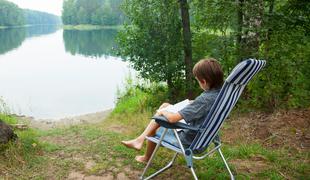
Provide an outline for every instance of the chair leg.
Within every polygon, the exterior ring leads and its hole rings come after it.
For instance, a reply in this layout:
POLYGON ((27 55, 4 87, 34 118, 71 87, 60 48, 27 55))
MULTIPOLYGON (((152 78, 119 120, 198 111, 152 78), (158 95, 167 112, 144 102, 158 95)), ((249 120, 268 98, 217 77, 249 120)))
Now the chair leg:
POLYGON ((230 175, 231 179, 232 180, 234 180, 234 177, 226 161, 220 148, 218 148, 218 151, 227 169, 230 175))
POLYGON ((191 168, 190 168, 193 176, 195 180, 199 180, 198 179, 194 170, 192 166, 191 168))
MULTIPOLYGON (((164 137, 167 131, 166 127, 165 129, 161 136, 159 141, 154 150, 145 168, 141 176, 140 175, 140 179, 144 179, 143 177, 144 176, 152 161, 156 153, 159 148, 164 137)), ((157 172, 152 175, 146 178, 145 179, 149 179, 158 174, 157 172)))
POLYGON ((151 175, 145 178, 143 178, 144 175, 148 167, 148 166, 146 167, 143 173, 140 178, 140 179, 147 180, 152 178, 156 176, 166 170, 170 168, 171 166, 172 168, 173 162, 174 164, 176 158, 178 154, 179 153, 175 153, 175 154, 170 162, 164 167, 151 175))

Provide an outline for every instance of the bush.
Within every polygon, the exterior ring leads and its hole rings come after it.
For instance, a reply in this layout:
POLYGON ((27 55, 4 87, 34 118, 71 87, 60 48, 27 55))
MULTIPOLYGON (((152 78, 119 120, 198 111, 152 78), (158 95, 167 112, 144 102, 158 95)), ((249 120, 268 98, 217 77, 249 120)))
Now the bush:
POLYGON ((128 78, 126 82, 124 91, 118 91, 118 95, 116 106, 113 112, 114 114, 117 113, 133 113, 147 111, 154 111, 159 105, 168 100, 168 90, 166 86, 164 86, 166 85, 145 83, 141 84, 134 84, 132 79, 128 78))

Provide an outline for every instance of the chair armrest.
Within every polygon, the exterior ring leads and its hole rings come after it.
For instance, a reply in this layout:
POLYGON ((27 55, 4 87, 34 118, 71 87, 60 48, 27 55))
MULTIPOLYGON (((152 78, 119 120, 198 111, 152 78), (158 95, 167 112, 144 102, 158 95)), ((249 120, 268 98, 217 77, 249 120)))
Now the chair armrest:
POLYGON ((184 123, 179 122, 173 123, 168 122, 168 119, 164 116, 153 116, 152 119, 154 119, 160 126, 171 129, 187 129, 195 131, 199 131, 199 129, 197 128, 192 127, 184 123))

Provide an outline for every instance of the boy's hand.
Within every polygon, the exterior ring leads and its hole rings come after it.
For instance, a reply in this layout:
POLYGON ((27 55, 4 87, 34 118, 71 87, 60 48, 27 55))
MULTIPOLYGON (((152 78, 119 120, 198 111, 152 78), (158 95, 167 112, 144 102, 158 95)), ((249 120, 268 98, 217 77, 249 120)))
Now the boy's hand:
POLYGON ((182 119, 183 119, 181 115, 178 113, 173 113, 166 111, 160 111, 159 113, 159 117, 161 115, 166 117, 168 120, 168 122, 173 123, 175 123, 181 120, 182 119))
POLYGON ((166 103, 164 103, 158 108, 161 109, 166 107, 172 104, 168 103, 164 102, 166 103))
POLYGON ((157 110, 155 115, 159 116, 163 115, 163 110, 162 112, 159 108, 159 110, 157 110))

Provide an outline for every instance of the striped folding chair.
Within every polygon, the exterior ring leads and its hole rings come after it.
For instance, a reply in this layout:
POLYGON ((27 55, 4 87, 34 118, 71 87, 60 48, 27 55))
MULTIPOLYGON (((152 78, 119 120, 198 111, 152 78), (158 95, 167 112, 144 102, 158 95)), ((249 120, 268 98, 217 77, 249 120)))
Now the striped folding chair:
POLYGON ((248 59, 238 64, 225 81, 223 86, 211 109, 204 122, 200 128, 194 128, 182 123, 169 123, 165 117, 161 116, 156 116, 152 118, 165 129, 161 137, 147 137, 147 139, 157 144, 155 149, 142 174, 140 179, 149 179, 154 177, 172 166, 178 154, 182 154, 185 158, 187 166, 191 171, 194 178, 198 179, 193 167, 193 160, 200 160, 217 151, 221 157, 230 175, 231 179, 235 179, 226 161, 220 148, 221 146, 221 142, 218 133, 224 121, 235 105, 245 87, 253 76, 261 70, 265 66, 266 62, 261 60, 248 59), (175 152, 172 160, 164 167, 146 178, 144 176, 152 161, 160 145, 175 152), (176 129, 188 129, 197 131, 197 134, 191 145, 185 149, 181 142, 176 129), (179 147, 174 146, 168 142, 165 142, 163 139, 168 129, 173 129, 175 135, 179 144, 179 147), (213 141, 215 146, 210 151, 204 152, 213 141))

